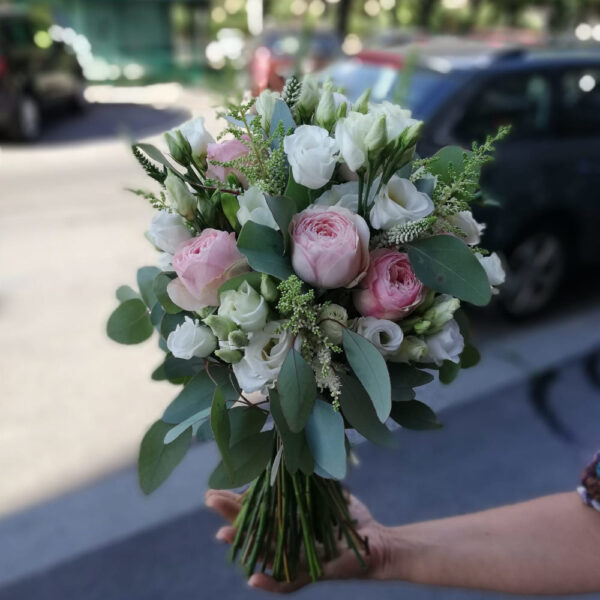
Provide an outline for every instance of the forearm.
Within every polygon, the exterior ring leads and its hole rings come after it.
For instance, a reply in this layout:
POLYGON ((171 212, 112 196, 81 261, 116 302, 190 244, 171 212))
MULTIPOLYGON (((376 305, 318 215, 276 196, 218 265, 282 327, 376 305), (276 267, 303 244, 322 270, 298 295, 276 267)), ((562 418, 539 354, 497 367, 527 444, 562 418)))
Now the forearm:
POLYGON ((387 579, 402 579, 418 583, 492 590, 512 593, 535 594, 564 594, 600 591, 600 514, 584 506, 575 493, 565 493, 474 514, 392 528, 388 531, 390 551, 382 575, 387 579))

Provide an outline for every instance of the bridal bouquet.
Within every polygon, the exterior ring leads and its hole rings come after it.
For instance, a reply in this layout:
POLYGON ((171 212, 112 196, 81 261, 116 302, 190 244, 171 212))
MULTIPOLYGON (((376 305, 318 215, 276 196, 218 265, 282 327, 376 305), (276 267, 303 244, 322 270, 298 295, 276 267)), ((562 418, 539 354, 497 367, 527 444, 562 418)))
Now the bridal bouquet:
POLYGON ((478 199, 479 174, 501 132, 470 151, 448 146, 431 158, 419 159, 414 152, 422 126, 409 111, 390 103, 370 104, 368 90, 353 104, 330 84, 290 78, 281 95, 268 91, 244 104, 230 106, 223 116, 227 125, 215 141, 198 117, 165 134, 168 155, 150 144, 134 143, 133 153, 157 185, 157 193, 136 190, 157 209, 146 237, 161 253, 155 266, 142 267, 136 276, 139 292, 125 285, 116 290, 120 304, 108 319, 107 332, 113 340, 126 344, 140 343, 157 331, 165 359, 151 377, 178 385, 178 394, 144 436, 139 455, 139 481, 145 494, 157 488, 184 457, 193 440, 215 440, 222 459, 208 481, 212 488, 246 487, 232 551, 249 573, 268 568, 276 579, 293 580, 302 559, 314 580, 322 574, 322 563, 338 555, 340 542, 349 546, 361 562, 369 544, 356 533, 342 485, 355 441, 361 437, 386 447, 395 445, 391 422, 416 430, 440 427, 433 410, 415 398, 415 389, 431 381, 435 372, 445 384, 480 358, 470 341, 460 303, 484 306, 504 277, 499 259, 478 246, 483 228, 473 217, 469 205, 478 199))

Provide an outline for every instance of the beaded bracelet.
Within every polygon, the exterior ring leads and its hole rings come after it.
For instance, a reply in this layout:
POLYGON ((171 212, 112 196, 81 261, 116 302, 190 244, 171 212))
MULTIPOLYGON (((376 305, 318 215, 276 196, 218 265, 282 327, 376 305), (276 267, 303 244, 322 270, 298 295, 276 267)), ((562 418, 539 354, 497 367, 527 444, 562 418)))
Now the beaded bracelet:
POLYGON ((582 477, 581 484, 577 489, 578 492, 584 502, 588 505, 600 511, 600 452, 598 452, 591 463, 584 472, 582 477))

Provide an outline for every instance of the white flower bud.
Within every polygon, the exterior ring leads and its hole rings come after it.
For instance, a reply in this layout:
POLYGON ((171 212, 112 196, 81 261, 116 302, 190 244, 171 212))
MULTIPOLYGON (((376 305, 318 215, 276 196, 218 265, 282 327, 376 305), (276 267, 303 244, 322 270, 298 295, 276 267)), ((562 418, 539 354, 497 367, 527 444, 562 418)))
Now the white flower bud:
POLYGON ((265 89, 261 93, 256 100, 255 105, 256 110, 261 120, 261 126, 266 133, 270 131, 271 120, 277 99, 279 99, 280 93, 265 89))
POLYGON ((167 347, 174 357, 188 360, 194 357, 198 357, 203 358, 208 356, 217 348, 217 339, 209 328, 199 324, 197 320, 194 320, 186 316, 184 322, 178 325, 175 330, 170 333, 167 339, 167 347))
POLYGON ((359 97, 354 104, 353 109, 356 112, 364 114, 368 113, 369 100, 371 93, 371 89, 367 88, 359 97))
POLYGON ((469 245, 476 245, 480 243, 482 233, 485 229, 485 224, 477 222, 470 211, 466 210, 447 217, 448 222, 462 232, 464 241, 469 245))
POLYGON ((348 323, 348 315, 346 309, 337 304, 330 304, 323 307, 318 316, 318 324, 320 328, 327 337, 331 343, 338 345, 342 343, 343 333, 348 323))
POLYGON ((336 115, 336 107, 333 92, 329 89, 324 89, 316 109, 315 115, 315 119, 318 125, 319 125, 325 129, 330 130, 335 121, 336 115))
POLYGON ((401 362, 405 363, 412 362, 420 362, 427 353, 427 345, 424 340, 416 336, 409 335, 404 337, 404 339, 400 347, 396 353, 388 359, 394 362, 401 362))
POLYGON ((209 326, 215 336, 220 340, 226 340, 231 332, 238 329, 238 325, 229 318, 212 314, 204 319, 204 323, 209 326))
POLYGON ((208 144, 216 142, 215 141, 211 134, 205 129, 203 117, 197 117, 184 123, 177 128, 190 145, 193 154, 200 156, 206 155, 207 148, 208 144))
POLYGON ((302 112, 303 116, 307 117, 312 114, 318 104, 319 98, 318 83, 312 76, 308 75, 303 78, 300 94, 297 105, 298 109, 302 112))
POLYGON ((423 314, 423 319, 430 322, 429 332, 438 331, 449 321, 453 318, 454 314, 460 306, 460 301, 456 298, 447 294, 441 294, 435 298, 433 305, 423 314))
POLYGON ((221 303, 218 310, 218 316, 229 318, 243 330, 249 332, 259 331, 265 326, 268 314, 268 306, 264 298, 254 290, 248 282, 244 280, 237 290, 228 290, 222 293, 220 299, 221 303))
POLYGON ((370 153, 374 153, 384 148, 387 142, 386 127, 386 119, 385 115, 380 115, 372 125, 365 139, 366 150, 370 153))
POLYGON ((171 207, 175 210, 182 216, 189 220, 193 220, 197 206, 197 199, 190 191, 185 183, 176 175, 170 171, 165 181, 165 185, 170 203, 171 207))

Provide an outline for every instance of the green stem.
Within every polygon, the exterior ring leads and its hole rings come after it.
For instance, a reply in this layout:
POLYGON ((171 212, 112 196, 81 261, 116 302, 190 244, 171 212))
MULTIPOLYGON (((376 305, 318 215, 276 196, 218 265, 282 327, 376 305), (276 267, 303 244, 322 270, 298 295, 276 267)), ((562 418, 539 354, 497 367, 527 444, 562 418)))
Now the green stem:
POLYGON ((293 475, 292 480, 296 499, 298 506, 298 511, 302 527, 306 557, 308 562, 309 573, 313 582, 316 582, 318 578, 322 575, 322 569, 318 559, 314 545, 314 533, 309 525, 305 509, 303 505, 303 501, 297 475, 293 475))

